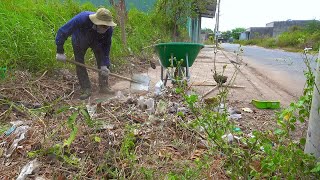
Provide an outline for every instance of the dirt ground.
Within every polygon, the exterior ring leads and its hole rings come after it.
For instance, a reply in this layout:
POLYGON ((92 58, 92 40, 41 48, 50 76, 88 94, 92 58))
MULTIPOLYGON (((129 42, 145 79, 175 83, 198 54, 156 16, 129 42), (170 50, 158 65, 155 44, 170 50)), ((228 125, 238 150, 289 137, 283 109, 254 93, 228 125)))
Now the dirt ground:
MULTIPOLYGON (((282 72, 276 72, 270 73, 266 67, 257 66, 256 64, 250 64, 245 57, 236 54, 239 52, 231 53, 219 49, 216 58, 216 69, 218 73, 222 73, 223 68, 226 64, 224 75, 228 77, 228 84, 233 75, 237 72, 233 85, 237 86, 237 88, 230 88, 230 92, 228 98, 229 102, 229 106, 238 110, 247 107, 252 109, 254 113, 250 113, 242 112, 243 116, 241 121, 239 121, 239 126, 242 127, 245 132, 249 132, 253 129, 261 130, 264 129, 274 128, 276 124, 275 113, 280 110, 263 110, 255 108, 250 102, 254 99, 259 100, 280 101, 281 108, 285 108, 292 102, 298 99, 300 90, 302 94, 302 88, 290 86, 284 82, 294 82, 289 75, 282 72), (232 64, 229 60, 242 63, 240 64, 232 64), (239 71, 236 71, 236 66, 238 67, 239 71)), ((216 95, 220 91, 216 90, 208 94, 209 91, 213 89, 216 84, 213 78, 214 60, 214 48, 207 46, 201 50, 194 64, 190 69, 190 83, 195 92, 197 92, 200 96, 207 94, 206 99, 216 95)), ((150 92, 154 92, 154 86, 160 79, 161 68, 158 65, 156 69, 148 68, 147 75, 151 78, 150 88, 150 92)), ((113 88, 116 91, 121 91, 124 93, 130 93, 130 83, 124 81, 116 82, 113 88)), ((301 125, 301 131, 298 136, 302 136, 304 131, 306 130, 304 125, 301 125)), ((152 61, 158 61, 157 56, 152 61)), ((170 87, 170 82, 168 84, 170 87)))
MULTIPOLYGON (((230 83, 237 88, 230 88, 228 98, 228 107, 229 107, 242 113, 242 118, 236 122, 243 132, 250 133, 254 130, 274 130, 277 125, 276 113, 285 108, 292 102, 298 99, 302 92, 302 88, 290 84, 294 84, 294 79, 291 79, 290 75, 283 72, 276 72, 268 68, 256 64, 252 64, 247 58, 242 56, 239 52, 230 53, 219 49, 216 56, 216 71, 221 74, 225 65, 227 66, 223 74, 229 78, 226 84, 230 83), (259 100, 280 101, 281 109, 258 109, 250 102, 254 99, 259 100), (250 108, 254 113, 243 112, 241 108, 250 108), (229 82, 235 74, 236 75, 233 83, 229 82), (230 62, 237 62, 240 64, 235 64, 230 62)), ((216 84, 213 78, 214 60, 214 48, 211 46, 205 46, 200 52, 190 70, 190 80, 189 84, 195 92, 201 96, 206 95, 204 99, 212 97, 219 93, 219 89, 209 92, 214 88, 216 84)), ((160 79, 161 67, 158 62, 159 60, 157 56, 149 58, 158 65, 156 69, 152 69, 147 62, 141 62, 136 65, 137 61, 133 62, 129 70, 132 74, 137 72, 147 74, 150 78, 149 94, 153 94, 155 85, 160 79)), ((112 89, 117 93, 128 95, 132 94, 130 86, 130 82, 120 80, 116 78, 112 78, 112 89)), ((112 98, 112 96, 98 94, 97 89, 91 98, 87 101, 88 103, 99 102, 112 98)), ((307 129, 307 123, 301 124, 298 123, 297 130, 293 136, 298 139, 304 136, 307 129)), ((91 71, 91 79, 96 80, 98 75, 91 71)), ((171 86, 170 80, 166 85, 171 86)), ((124 76, 130 77, 130 73, 124 76)), ((147 93, 141 93, 142 96, 147 93)), ((93 82, 97 86, 97 82, 93 82)))
MULTIPOLYGON (((115 78, 111 78, 112 89, 116 92, 115 95, 104 95, 98 93, 97 73, 89 71, 94 93, 88 100, 78 101, 79 89, 75 74, 68 71, 59 71, 59 76, 48 76, 44 74, 39 77, 33 77, 25 72, 16 72, 14 79, 7 83, 0 84, 0 100, 4 104, 0 104, 0 111, 1 125, 10 128, 9 122, 20 120, 30 129, 24 134, 25 136, 10 158, 3 156, 18 135, 14 134, 0 136, 0 179, 15 179, 25 164, 31 161, 26 152, 47 149, 63 142, 70 135, 70 128, 65 126, 65 122, 72 113, 58 114, 56 109, 63 105, 74 106, 85 105, 96 108, 95 119, 103 124, 103 128, 95 129, 88 128, 84 121, 79 120, 77 137, 72 144, 71 152, 82 160, 80 168, 68 165, 56 154, 37 157, 41 167, 30 178, 40 177, 44 179, 71 179, 76 177, 82 179, 96 179, 100 177, 110 178, 110 172, 106 169, 113 170, 123 177, 132 177, 129 179, 139 179, 144 173, 135 171, 141 167, 147 167, 154 171, 154 179, 160 179, 171 171, 179 172, 194 165, 194 160, 205 154, 206 149, 205 142, 191 130, 187 130, 180 126, 180 122, 188 122, 194 118, 181 98, 168 89, 161 97, 154 97, 154 86, 160 79, 160 65, 155 69, 149 68, 148 63, 132 59, 123 74, 128 77, 133 73, 139 72, 147 74, 151 80, 149 93, 134 94, 130 93, 130 83, 115 78), (128 126, 133 128, 135 160, 134 167, 132 167, 128 158, 124 158, 123 151, 125 141, 128 141, 128 126), (142 96, 146 99, 154 99, 155 112, 150 112, 143 106, 139 105, 142 96), (6 105, 6 98, 15 103, 10 105, 15 107, 21 104, 28 108, 26 112, 6 105), (176 115, 178 109, 185 111, 185 118, 181 118, 176 115), (47 106, 41 111, 36 111, 37 106, 47 106), (93 136, 100 137, 99 143, 92 140, 93 136), (161 103, 167 104, 159 109, 161 103)), ((293 93, 280 86, 278 81, 258 68, 235 54, 219 50, 217 54, 217 72, 222 72, 223 66, 227 65, 224 74, 230 80, 236 69, 232 61, 241 63, 234 84, 238 88, 230 88, 227 103, 229 107, 241 113, 242 118, 234 121, 244 134, 248 134, 255 130, 275 129, 276 125, 275 113, 279 110, 263 110, 255 108, 251 103, 251 99, 266 100, 280 100, 282 109, 297 98, 293 93), (250 108, 253 112, 245 112, 241 108, 250 108)), ((218 94, 219 89, 207 94, 215 85, 212 74, 214 53, 213 48, 207 47, 202 49, 196 61, 190 69, 191 78, 189 84, 192 90, 202 96, 206 94, 206 99, 218 94)), ((221 165, 220 157, 213 157, 210 169, 207 173, 208 179, 228 179, 221 165)), ((303 136, 306 126, 301 125, 296 137, 303 136)), ((279 73, 282 80, 290 77, 279 73)), ((152 61, 157 61, 157 57, 153 57, 152 61)))

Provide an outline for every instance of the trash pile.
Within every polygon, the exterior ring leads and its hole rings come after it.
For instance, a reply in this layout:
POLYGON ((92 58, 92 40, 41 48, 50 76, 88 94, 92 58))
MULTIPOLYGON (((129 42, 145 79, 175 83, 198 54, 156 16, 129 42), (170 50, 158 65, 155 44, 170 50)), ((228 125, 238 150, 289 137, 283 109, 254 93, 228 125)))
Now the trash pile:
MULTIPOLYGON (((26 115, 25 120, 13 121, 0 138, 0 179, 10 179, 14 178, 23 179, 31 177, 41 179, 51 179, 55 177, 70 179, 77 177, 81 179, 97 179, 102 177, 113 178, 108 171, 101 171, 101 167, 112 169, 129 174, 138 171, 131 168, 150 167, 158 168, 159 164, 163 164, 155 177, 168 173, 175 164, 179 163, 192 166, 194 160, 200 158, 208 148, 208 142, 191 129, 187 130, 182 124, 192 122, 195 118, 182 96, 170 88, 164 89, 163 84, 160 80, 155 87, 155 91, 144 95, 130 94, 125 95, 120 91, 112 98, 103 101, 86 104, 85 108, 96 126, 90 128, 80 114, 75 121, 76 133, 69 148, 65 147, 56 152, 54 147, 61 147, 70 136, 72 130, 67 124, 70 120, 72 115, 77 109, 72 101, 66 99, 52 107, 45 113, 41 112, 41 105, 26 108, 39 109, 40 116, 36 119, 26 115), (133 142, 131 151, 134 151, 134 167, 125 155, 124 151, 130 151, 126 144, 129 140, 133 142), (29 153, 40 151, 47 152, 30 158, 29 153), (69 107, 65 112, 57 112, 64 106, 69 107), (68 164, 66 160, 71 161, 73 165, 68 164)), ((244 124, 245 115, 255 113, 249 108, 244 108, 240 111, 236 108, 227 108, 228 118, 238 125, 232 133, 222 136, 230 143, 239 139, 234 132, 243 132, 247 130, 240 124, 244 124)), ((223 104, 213 106, 215 111, 224 112, 227 107, 223 104)), ((17 115, 10 119, 19 119, 17 115)), ((137 179, 143 174, 136 174, 137 179)))
MULTIPOLYGON (((128 169, 132 168, 124 158, 122 152, 123 147, 131 131, 133 134, 136 160, 137 166, 148 166, 152 167, 161 162, 170 164, 170 162, 190 160, 190 164, 195 159, 203 154, 206 146, 203 140, 195 135, 192 131, 188 132, 178 124, 189 119, 194 119, 183 99, 180 95, 176 94, 172 89, 161 89, 157 93, 153 92, 143 96, 137 95, 125 95, 120 91, 111 99, 105 101, 84 105, 95 124, 95 128, 89 128, 80 116, 76 121, 77 130, 77 134, 70 147, 70 152, 64 155, 69 156, 71 152, 80 164, 82 168, 76 168, 68 164, 59 155, 47 150, 59 144, 62 145, 69 136, 71 132, 66 123, 72 114, 68 110, 64 113, 56 114, 61 105, 54 108, 52 115, 41 116, 41 121, 33 119, 13 122, 0 138, 0 161, 3 165, 0 169, 0 175, 1 179, 12 178, 17 178, 24 179, 28 177, 50 179, 61 174, 67 179, 77 176, 80 171, 85 172, 82 178, 92 178, 107 177, 107 172, 90 171, 97 169, 103 164, 107 164, 113 169, 128 169), (27 153, 44 150, 50 154, 40 155, 30 158, 27 153), (105 154, 111 154, 111 158, 105 158, 105 154), (183 114, 185 119, 176 114, 183 114), (45 126, 40 125, 42 120, 45 126)), ((162 170, 168 172, 172 166, 168 165, 162 170)), ((76 108, 69 104, 71 110, 76 108)))

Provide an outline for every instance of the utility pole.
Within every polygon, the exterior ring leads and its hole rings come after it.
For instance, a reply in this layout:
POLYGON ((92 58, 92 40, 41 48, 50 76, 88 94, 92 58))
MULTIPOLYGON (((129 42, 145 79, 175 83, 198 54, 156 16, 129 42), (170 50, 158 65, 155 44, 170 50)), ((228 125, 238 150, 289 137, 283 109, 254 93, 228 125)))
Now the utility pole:
POLYGON ((317 66, 315 74, 315 84, 313 92, 312 105, 310 112, 309 122, 308 127, 306 143, 304 152, 306 153, 313 154, 316 158, 320 158, 320 90, 319 92, 320 84, 320 48, 317 62, 317 66))
POLYGON ((219 23, 220 19, 219 21, 220 15, 220 4, 221 0, 217 0, 217 9, 216 18, 215 33, 214 31, 215 35, 215 44, 217 48, 218 45, 218 39, 219 27, 219 23))
POLYGON ((219 28, 220 8, 220 4, 221 0, 217 0, 217 6, 216 21, 214 32, 215 40, 214 55, 214 75, 217 75, 216 68, 216 59, 218 48, 218 38, 219 28))

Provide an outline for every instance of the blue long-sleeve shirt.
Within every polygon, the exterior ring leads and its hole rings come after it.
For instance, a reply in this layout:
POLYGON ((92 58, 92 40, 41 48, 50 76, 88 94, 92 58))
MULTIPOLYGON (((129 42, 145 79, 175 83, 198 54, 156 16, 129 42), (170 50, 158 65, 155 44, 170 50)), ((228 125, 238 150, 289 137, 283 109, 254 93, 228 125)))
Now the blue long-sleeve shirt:
POLYGON ((113 28, 109 28, 104 34, 100 34, 95 30, 93 30, 93 24, 89 17, 90 14, 94 14, 94 12, 85 11, 80 13, 74 17, 68 22, 59 29, 56 36, 57 53, 64 54, 64 44, 68 37, 72 35, 72 42, 77 44, 80 47, 88 45, 88 46, 98 48, 102 50, 98 52, 104 53, 99 57, 103 57, 101 60, 101 65, 106 65, 106 66, 110 65, 110 61, 109 56, 111 45, 111 39, 113 31, 113 28))

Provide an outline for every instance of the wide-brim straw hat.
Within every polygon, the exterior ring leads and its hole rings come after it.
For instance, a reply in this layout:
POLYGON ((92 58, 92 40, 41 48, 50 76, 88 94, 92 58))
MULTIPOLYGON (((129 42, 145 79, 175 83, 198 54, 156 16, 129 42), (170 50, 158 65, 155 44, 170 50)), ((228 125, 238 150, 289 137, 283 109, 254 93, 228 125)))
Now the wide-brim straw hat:
POLYGON ((90 20, 96 25, 100 25, 111 26, 113 27, 118 25, 113 22, 113 18, 111 12, 107 9, 103 8, 99 8, 95 14, 93 14, 89 15, 90 20))

